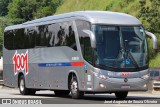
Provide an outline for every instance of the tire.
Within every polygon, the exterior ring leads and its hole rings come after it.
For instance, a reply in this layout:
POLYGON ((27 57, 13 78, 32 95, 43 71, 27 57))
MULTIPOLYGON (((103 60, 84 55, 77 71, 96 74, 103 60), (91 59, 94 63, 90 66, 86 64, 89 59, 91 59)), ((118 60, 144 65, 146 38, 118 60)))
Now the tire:
POLYGON ((35 95, 36 91, 37 90, 32 89, 28 89, 29 91, 28 95, 35 95))
POLYGON ((65 96, 69 95, 70 91, 64 90, 55 90, 54 92, 56 96, 65 96))
POLYGON ((21 75, 19 79, 18 86, 19 86, 19 90, 22 95, 33 95, 37 92, 35 90, 26 88, 25 81, 25 79, 23 75, 21 75))
POLYGON ((127 97, 128 93, 129 92, 115 92, 115 95, 117 99, 125 99, 127 97))
POLYGON ((78 86, 78 82, 76 76, 73 76, 70 82, 70 89, 72 98, 76 99, 81 98, 84 96, 84 92, 80 91, 78 86))

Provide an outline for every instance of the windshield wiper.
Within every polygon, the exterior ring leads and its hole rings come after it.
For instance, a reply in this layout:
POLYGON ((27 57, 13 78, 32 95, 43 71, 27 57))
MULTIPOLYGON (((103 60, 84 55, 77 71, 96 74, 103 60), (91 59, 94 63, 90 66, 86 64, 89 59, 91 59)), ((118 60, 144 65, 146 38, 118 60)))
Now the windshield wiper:
POLYGON ((126 55, 127 53, 126 57, 127 55, 131 60, 133 64, 136 68, 140 68, 139 67, 137 63, 133 57, 129 50, 126 49, 126 55))
MULTIPOLYGON (((120 48, 115 60, 114 59, 113 66, 114 68, 120 55, 121 52, 123 55, 123 50, 124 49, 120 48)), ((123 58, 122 62, 124 60, 124 56, 123 58)))

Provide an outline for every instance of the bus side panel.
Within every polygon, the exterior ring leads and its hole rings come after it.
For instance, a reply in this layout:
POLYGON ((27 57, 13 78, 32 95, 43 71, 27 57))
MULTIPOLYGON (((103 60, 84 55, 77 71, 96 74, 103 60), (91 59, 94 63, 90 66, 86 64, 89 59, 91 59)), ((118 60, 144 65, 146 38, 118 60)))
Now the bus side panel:
POLYGON ((15 51, 8 51, 4 49, 3 50, 3 75, 4 85, 11 87, 17 87, 18 85, 17 80, 18 82, 18 76, 16 72, 14 72, 14 70, 13 59, 12 61, 15 51))
POLYGON ((13 87, 17 87, 18 85, 18 75, 21 71, 25 77, 26 85, 27 88, 46 89, 62 89, 67 90, 68 88, 68 75, 70 71, 74 71, 77 72, 77 77, 80 82, 79 83, 81 89, 81 82, 84 75, 84 73, 80 68, 84 65, 78 66, 72 66, 72 62, 81 62, 83 63, 80 58, 79 52, 72 49, 68 47, 64 46, 65 47, 57 47, 45 48, 41 48, 25 50, 26 49, 20 50, 12 50, 10 51, 4 50, 4 73, 3 71, 4 84, 7 86, 13 87), (24 59, 22 59, 22 56, 28 55, 28 73, 26 73, 26 67, 17 69, 14 72, 14 66, 13 61, 14 56, 16 56, 18 55, 20 56, 20 60, 19 58, 18 62, 21 61, 21 64, 25 64, 26 63, 24 59))
POLYGON ((6 86, 13 87, 17 87, 17 76, 14 75, 14 71, 12 70, 13 68, 13 63, 12 65, 10 64, 4 64, 3 67, 3 75, 4 85, 6 86))
POLYGON ((80 69, 80 66, 73 66, 72 62, 77 63, 75 62, 80 62, 79 53, 79 52, 72 49, 68 47, 64 46, 60 47, 56 47, 44 48, 30 49, 29 52, 29 72, 27 76, 26 74, 26 85, 28 88, 45 89, 58 89, 67 90, 68 88, 68 75, 70 71, 72 71, 79 72, 77 76, 83 76, 83 74, 80 69), (78 60, 73 60, 72 61, 73 57, 78 57, 78 60))

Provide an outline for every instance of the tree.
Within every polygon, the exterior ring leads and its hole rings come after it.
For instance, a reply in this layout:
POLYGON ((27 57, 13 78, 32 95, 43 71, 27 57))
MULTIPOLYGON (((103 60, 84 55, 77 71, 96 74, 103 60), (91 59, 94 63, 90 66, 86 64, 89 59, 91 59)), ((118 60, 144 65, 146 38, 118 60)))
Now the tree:
POLYGON ((22 20, 23 19, 24 21, 28 21, 34 19, 46 16, 54 14, 57 8, 62 2, 64 0, 15 0, 10 4, 9 4, 8 8, 9 10, 8 15, 9 17, 14 19, 17 18, 22 20))
POLYGON ((6 16, 8 13, 8 8, 7 8, 10 2, 11 4, 12 0, 0 0, 0 16, 6 16))
POLYGON ((7 18, 8 17, 0 17, 0 57, 2 55, 2 51, 3 41, 3 36, 5 27, 12 24, 12 20, 7 18))
POLYGON ((31 20, 33 18, 33 14, 31 14, 35 11, 36 11, 37 6, 37 2, 34 0, 14 0, 10 5, 9 3, 8 10, 9 8, 8 16, 11 18, 15 19, 19 19, 25 21, 31 20))
MULTIPOLYGON (((142 22, 147 30, 150 31, 156 35, 158 39, 159 44, 160 42, 160 29, 159 31, 160 27, 160 0, 140 0, 139 5, 140 3, 140 10, 138 16, 142 21, 142 22)), ((154 50, 152 50, 151 40, 148 40, 149 44, 149 46, 150 52, 149 50, 150 59, 154 58, 155 57, 157 53, 156 54, 154 50)), ((160 44, 159 45, 160 47, 160 44)))
POLYGON ((41 5, 40 4, 41 7, 37 9, 38 10, 34 13, 34 17, 37 18, 41 18, 42 17, 51 15, 55 13, 57 8, 63 3, 63 0, 41 0, 43 1, 41 5))
POLYGON ((154 33, 160 33, 160 29, 159 31, 160 27, 160 0, 150 0, 150 3, 152 4, 148 5, 147 6, 146 0, 140 0, 140 9, 138 17, 142 19, 142 22, 146 25, 146 29, 154 33))

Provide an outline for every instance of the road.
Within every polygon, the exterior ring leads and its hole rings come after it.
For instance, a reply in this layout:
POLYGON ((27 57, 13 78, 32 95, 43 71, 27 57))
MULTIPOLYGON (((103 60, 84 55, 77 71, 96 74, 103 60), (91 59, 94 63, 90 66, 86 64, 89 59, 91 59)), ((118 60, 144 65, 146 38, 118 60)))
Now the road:
MULTIPOLYGON (((0 98, 10 98, 17 99, 15 98, 24 99, 32 98, 35 99, 41 99, 41 98, 47 102, 47 103, 58 104, 101 104, 106 105, 104 104, 111 105, 108 107, 148 107, 152 105, 150 104, 134 104, 136 103, 128 104, 107 104, 111 101, 117 101, 117 103, 121 101, 121 103, 125 102, 126 101, 159 101, 158 107, 160 104, 160 93, 155 94, 140 92, 129 93, 128 97, 124 100, 117 100, 114 95, 115 94, 99 94, 93 95, 95 94, 88 95, 90 94, 85 95, 84 98, 80 99, 72 99, 71 96, 65 96, 61 97, 55 96, 53 91, 38 91, 37 90, 36 95, 31 95, 33 96, 28 95, 26 96, 20 95, 19 90, 14 88, 4 88, 0 89, 0 98)), ((156 105, 155 103, 154 106, 156 105)))

